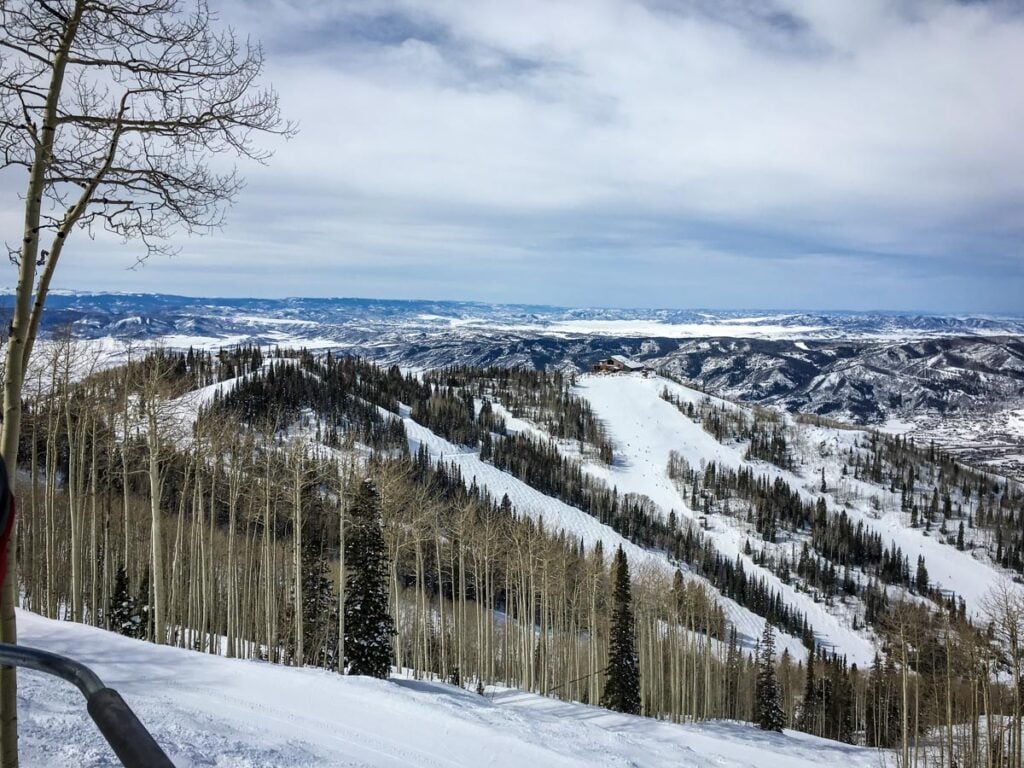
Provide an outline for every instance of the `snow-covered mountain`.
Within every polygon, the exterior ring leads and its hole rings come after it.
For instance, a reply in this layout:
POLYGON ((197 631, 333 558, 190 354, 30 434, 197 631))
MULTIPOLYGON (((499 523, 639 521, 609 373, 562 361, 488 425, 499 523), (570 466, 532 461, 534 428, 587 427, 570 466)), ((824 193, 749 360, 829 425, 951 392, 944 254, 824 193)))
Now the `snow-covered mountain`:
MULTIPOLYGON (((934 455, 905 458, 875 434, 776 414, 708 394, 671 378, 645 373, 575 376, 565 394, 586 403, 614 451, 610 460, 577 437, 561 437, 539 411, 516 410, 517 391, 497 388, 494 371, 478 371, 477 387, 467 388, 470 420, 481 418, 485 400, 504 422, 495 438, 510 441, 525 431, 585 475, 648 511, 652 519, 699 536, 700 546, 762 586, 805 622, 779 626, 778 647, 801 661, 807 652, 800 640, 865 668, 873 662, 881 630, 870 606, 879 593, 940 609, 947 603, 978 619, 990 588, 1015 573, 995 532, 981 522, 980 474, 945 486, 934 455), (783 486, 787 498, 822 511, 813 525, 785 520, 782 506, 769 534, 761 525, 762 497, 729 485, 728 474, 757 476, 760 488, 783 486), (829 536, 861 537, 862 533, 907 566, 928 564, 926 576, 891 575, 880 562, 845 560, 829 536), (758 454, 753 443, 770 432, 783 442, 782 457, 758 454), (917 477, 916 491, 899 490, 893 478, 909 475, 917 477), (940 485, 950 510, 938 513, 940 485), (843 523, 828 532, 825 518, 843 523)), ((878 764, 879 754, 788 734, 770 737, 734 723, 683 727, 625 717, 576 704, 494 688, 485 698, 456 688, 397 676, 389 682, 351 681, 325 671, 288 669, 147 646, 75 625, 59 625, 22 613, 22 637, 27 642, 77 656, 121 688, 181 765, 475 765, 486 760, 495 765, 760 765, 820 763, 878 764)), ((753 648, 770 614, 692 559, 595 513, 595 507, 500 463, 474 435, 462 438, 401 399, 368 400, 379 416, 398 424, 412 454, 455 469, 462 482, 508 502, 514 513, 540 522, 586 548, 625 549, 636 577, 675 577, 702 582, 745 648, 753 648)), ((878 341, 675 339, 671 353, 644 337, 614 337, 633 353, 677 374, 746 399, 785 404, 785 390, 729 391, 762 369, 765 345, 825 368, 829 349, 871 343, 897 350, 873 363, 849 354, 850 368, 888 379, 927 383, 940 366, 970 371, 958 349, 963 337, 902 342, 878 341), (738 370, 735 380, 714 363, 738 370)), ((104 763, 104 747, 83 722, 73 693, 26 675, 28 765, 104 763)), ((269 365, 264 359, 252 370, 234 368, 216 383, 203 381, 168 405, 169 418, 188 436, 200 409, 244 389, 269 365)), ((270 325, 280 344, 301 343, 304 338, 390 360, 408 360, 370 342, 362 349, 300 332, 317 320, 235 314, 229 322, 270 325)), ((972 340, 988 353, 977 379, 1013 378, 1017 339, 977 337, 972 340)), ((326 434, 323 416, 308 406, 278 433, 281 441, 319 442, 326 434)), ((193 335, 166 333, 151 337, 179 347, 199 343, 193 335)), ((452 350, 475 354, 473 344, 452 336, 452 350)), ((133 314, 120 327, 147 326, 148 319, 133 314)), ((302 371, 298 357, 278 357, 278 364, 302 371)), ((602 337, 592 334, 581 341, 600 345, 602 337)), ((431 382, 426 372, 407 380, 431 382)), ((823 388, 803 383, 808 394, 823 388)), ((232 343, 227 335, 208 343, 232 343)), ((569 341, 536 335, 534 340, 569 341)))
POLYGON ((170 335, 225 337, 240 334, 253 338, 277 338, 283 330, 296 338, 315 339, 329 338, 338 343, 392 339, 395 329, 414 330, 427 336, 447 336, 465 339, 493 337, 537 337, 559 339, 586 337, 683 339, 713 337, 796 339, 909 339, 961 336, 1024 335, 1024 316, 943 316, 912 313, 819 312, 590 308, 578 308, 443 301, 414 301, 347 298, 200 298, 153 294, 56 292, 49 297, 46 324, 52 329, 70 326, 81 336, 130 335, 137 338, 170 335))
POLYGON ((978 410, 1019 399, 1024 389, 1024 338, 1017 336, 981 337, 960 336, 890 342, 862 342, 779 341, 716 339, 685 342, 658 360, 671 371, 735 399, 781 405, 789 409, 846 417, 862 423, 877 422, 893 415, 906 415, 922 411, 949 412, 978 410))
POLYGON ((657 366, 732 399, 822 415, 849 422, 893 428, 938 443, 975 463, 989 463, 1020 477, 1024 471, 1024 431, 1020 417, 1024 406, 1024 338, 1017 336, 972 337, 956 336, 897 341, 855 340, 846 342, 732 339, 688 340, 653 361, 657 366))
MULTIPOLYGON (((879 765, 880 753, 794 733, 767 734, 748 725, 724 721, 682 726, 501 688, 489 688, 483 696, 452 686, 395 675, 388 681, 346 678, 329 671, 237 660, 143 643, 77 624, 50 621, 28 612, 19 612, 21 642, 70 655, 94 667, 109 685, 119 689, 179 766, 464 766, 484 764, 499 766, 746 766, 879 765)), ((660 377, 637 375, 580 377, 573 392, 589 403, 606 427, 618 456, 611 466, 584 460, 585 471, 626 493, 645 496, 661 510, 697 522, 699 512, 665 467, 675 452, 693 465, 715 464, 724 469, 745 468, 785 482, 808 501, 823 496, 830 511, 867 526, 912 560, 919 555, 926 559, 933 585, 944 593, 953 589, 974 617, 988 588, 1004 573, 979 546, 956 547, 934 532, 912 527, 898 504, 899 494, 847 476, 848 452, 863 446, 864 432, 793 423, 795 463, 789 470, 749 457, 742 442, 717 439, 678 406, 702 404, 704 394, 660 377)), ((762 563, 799 546, 801 534, 788 534, 776 543, 760 542, 748 518, 717 512, 701 523, 703 534, 721 552, 767 583, 811 622, 817 644, 866 668, 875 652, 875 639, 857 598, 826 599, 789 577, 783 578, 762 563)), ((542 493, 484 460, 475 449, 448 442, 400 410, 391 417, 402 419, 413 452, 423 448, 434 461, 457 464, 464 479, 510 499, 516 511, 565 532, 589 547, 600 540, 607 549, 623 545, 639 575, 648 567, 672 572, 676 567, 663 553, 639 547, 583 511, 542 493)), ((70 687, 28 671, 21 676, 24 765, 116 764, 85 716, 77 693, 70 687)), ((758 635, 764 620, 720 594, 728 619, 749 649, 758 635)), ((242 376, 194 391, 180 401, 175 418, 191 419, 201 403, 242 383, 242 376)), ((552 439, 538 423, 509 417, 508 428, 552 439)), ((797 639, 781 633, 780 647, 801 658, 797 639)), ((746 408, 715 399, 710 405, 749 415, 746 408)), ((571 455, 573 440, 558 445, 571 455)))
POLYGON ((609 309, 583 309, 460 302, 359 299, 211 299, 152 294, 57 293, 49 299, 44 331, 56 334, 66 329, 83 338, 155 341, 174 347, 213 347, 245 343, 333 348, 413 369, 460 364, 587 370, 596 360, 616 353, 636 357, 732 399, 812 412, 864 424, 892 425, 926 439, 935 439, 978 463, 994 461, 998 467, 1021 474, 1024 464, 1024 316, 948 317, 909 313, 887 313, 609 309))
MULTIPOLYGON (((647 499, 656 518, 675 518, 701 530, 702 537, 729 562, 736 563, 808 620, 815 643, 864 667, 871 663, 878 640, 867 616, 864 596, 853 586, 845 596, 825 596, 816 584, 789 574, 800 548, 811 541, 810 529, 794 530, 767 542, 747 510, 755 503, 736 495, 728 502, 705 505, 703 489, 698 500, 668 470, 671 458, 676 455, 701 472, 712 463, 722 472, 743 470, 773 482, 780 481, 807 504, 824 503, 828 511, 879 537, 881 548, 897 550, 912 564, 922 557, 928 566, 930 587, 947 596, 955 594, 970 615, 976 617, 992 584, 1011 573, 994 561, 990 532, 971 529, 960 546, 945 533, 914 523, 898 492, 887 483, 854 477, 853 456, 866 463, 871 436, 864 431, 783 420, 789 460, 783 466, 749 455, 749 439, 714 435, 711 426, 699 416, 702 408, 725 409, 747 424, 757 417, 753 409, 716 398, 662 377, 642 374, 606 376, 589 374, 578 377, 572 393, 590 405, 614 447, 614 461, 609 465, 582 451, 578 442, 559 439, 538 421, 513 417, 499 395, 490 400, 511 436, 521 433, 556 447, 568 461, 579 461, 584 474, 626 496, 647 499), (779 565, 782 558, 790 558, 791 566, 779 565), (693 416, 680 406, 692 406, 693 416)), ((695 569, 604 521, 585 508, 529 484, 529 478, 508 471, 481 454, 480 446, 452 442, 416 420, 405 406, 396 411, 380 410, 388 418, 401 420, 413 456, 424 450, 434 463, 457 468, 465 486, 478 486, 496 499, 507 498, 515 512, 564 533, 588 549, 600 542, 607 552, 622 546, 635 568, 671 577, 678 567, 710 589, 745 647, 753 648, 764 629, 765 617, 727 594, 695 569)), ((185 434, 191 434, 198 407, 245 385, 248 373, 183 395, 173 408, 185 434)), ((799 659, 806 653, 799 636, 780 628, 779 647, 799 659)), ((314 441, 322 424, 307 417, 290 437, 314 441)), ((871 568, 845 568, 850 578, 863 587, 877 576, 871 568)), ((908 597, 906 588, 892 583, 888 589, 894 597, 908 597)), ((932 493, 921 476, 922 500, 932 493)), ((973 509, 965 498, 964 516, 973 509)))

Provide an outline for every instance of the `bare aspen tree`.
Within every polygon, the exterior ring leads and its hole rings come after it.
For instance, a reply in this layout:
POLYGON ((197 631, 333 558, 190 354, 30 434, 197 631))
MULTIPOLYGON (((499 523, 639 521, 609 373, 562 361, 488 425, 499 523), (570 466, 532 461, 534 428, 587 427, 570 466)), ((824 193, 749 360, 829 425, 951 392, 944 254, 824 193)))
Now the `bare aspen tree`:
MULTIPOLYGON (((336 670, 343 674, 345 670, 345 637, 344 608, 346 593, 347 575, 345 559, 345 518, 347 505, 344 498, 344 476, 340 466, 337 466, 337 483, 339 498, 337 507, 338 515, 339 560, 338 567, 338 596, 337 601, 338 611, 338 645, 336 665, 336 670)), ((401 667, 400 654, 397 663, 401 667)), ((400 626, 396 619, 395 626, 400 626)))
MULTIPOLYGON (((238 193, 242 181, 235 171, 219 172, 211 168, 211 157, 222 152, 263 161, 268 156, 252 143, 254 133, 291 133, 292 127, 281 120, 276 93, 257 84, 263 65, 262 49, 239 42, 232 32, 218 32, 205 0, 0 0, 0 167, 27 170, 23 240, 10 252, 19 269, 13 315, 5 357, 2 456, 11 468, 16 464, 24 378, 49 288, 70 233, 78 228, 103 228, 127 240, 142 242, 145 254, 167 249, 161 241, 178 227, 198 233, 221 224, 223 207, 238 193)), ((16 679, 13 668, 0 669, 0 765, 17 766, 16 679)), ((15 558, 11 553, 0 606, 0 640, 15 643, 15 558)))
POLYGON ((128 544, 130 539, 129 522, 129 455, 128 450, 131 425, 131 418, 129 409, 130 395, 130 376, 133 346, 130 342, 126 346, 126 363, 123 368, 122 397, 121 401, 122 435, 121 447, 122 481, 123 495, 122 493, 123 531, 125 544, 123 566, 127 573, 130 566, 128 544))
POLYGON ((1021 681, 1024 676, 1024 593, 1009 580, 1001 580, 994 585, 984 600, 982 607, 995 635, 1007 657, 1007 664, 1011 677, 1012 705, 1010 723, 1009 753, 1007 757, 1007 765, 1011 768, 1022 768, 1022 717, 1024 710, 1022 703, 1021 681))
POLYGON ((293 479, 292 489, 293 513, 292 549, 294 581, 293 588, 294 661, 295 666, 302 666, 305 660, 304 645, 302 572, 303 492, 306 485, 307 459, 306 447, 301 443, 295 447, 291 456, 293 479))
POLYGON ((151 583, 153 590, 153 618, 156 643, 161 644, 166 640, 167 596, 167 575, 164 568, 163 514, 162 503, 165 471, 163 465, 168 440, 173 438, 174 428, 178 426, 168 405, 169 372, 161 352, 151 356, 152 362, 144 383, 143 401, 150 493, 151 525, 151 583))
POLYGON ((235 657, 237 649, 239 614, 238 609, 239 586, 237 582, 237 569, 235 540, 238 527, 238 512, 243 483, 240 452, 236 444, 232 442, 227 465, 229 485, 228 495, 229 503, 227 570, 226 590, 227 594, 227 617, 226 656, 235 657))

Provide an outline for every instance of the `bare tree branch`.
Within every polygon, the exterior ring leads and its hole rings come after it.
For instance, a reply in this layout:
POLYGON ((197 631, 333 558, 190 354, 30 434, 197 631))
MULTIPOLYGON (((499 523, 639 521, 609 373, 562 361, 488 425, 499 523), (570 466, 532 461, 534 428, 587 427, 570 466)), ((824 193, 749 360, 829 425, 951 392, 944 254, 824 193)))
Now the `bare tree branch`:
MULTIPOLYGON (((20 167, 28 169, 23 241, 10 250, 19 272, 3 374, 2 456, 11 468, 16 464, 20 430, 22 389, 50 284, 70 235, 77 229, 91 236, 97 226, 144 247, 144 256, 169 251, 166 241, 177 229, 201 233, 222 224, 224 212, 243 186, 236 169, 220 170, 214 159, 223 154, 263 162, 270 156, 255 143, 262 134, 293 135, 295 126, 281 119, 276 92, 261 85, 263 50, 238 39, 231 30, 219 30, 205 0, 0 0, 0 169, 20 167)), ((12 669, 0 669, 0 765, 17 766, 16 679, 12 669)), ((0 601, 0 641, 16 642, 14 554, 10 556, 0 601)))

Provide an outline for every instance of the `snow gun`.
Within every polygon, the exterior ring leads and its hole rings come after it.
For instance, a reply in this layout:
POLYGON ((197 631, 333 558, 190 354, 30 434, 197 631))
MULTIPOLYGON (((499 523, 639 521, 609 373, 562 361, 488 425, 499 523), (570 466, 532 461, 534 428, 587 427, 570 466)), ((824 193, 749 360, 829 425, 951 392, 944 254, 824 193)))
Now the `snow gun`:
MULTIPOLYGON (((0 666, 21 667, 56 676, 76 686, 86 699, 88 713, 125 768, 174 768, 171 761, 117 691, 106 686, 90 668, 70 658, 42 650, 14 644, 0 643, 0 666)), ((15 519, 15 501, 9 487, 6 469, 0 458, 0 568, 0 589, 6 574, 8 545, 15 519)))

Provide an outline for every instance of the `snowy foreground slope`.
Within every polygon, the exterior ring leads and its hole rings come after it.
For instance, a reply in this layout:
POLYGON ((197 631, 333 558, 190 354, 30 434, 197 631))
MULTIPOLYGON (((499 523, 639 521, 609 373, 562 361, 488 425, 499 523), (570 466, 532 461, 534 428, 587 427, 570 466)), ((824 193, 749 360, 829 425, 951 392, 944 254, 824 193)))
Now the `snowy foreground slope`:
MULTIPOLYGON (((216 766, 220 768, 293 768, 297 766, 451 766, 546 766, 729 767, 799 768, 826 765, 875 768, 882 763, 877 752, 794 733, 770 734, 742 724, 719 722, 688 726, 673 725, 509 690, 493 691, 485 697, 442 684, 395 678, 387 681, 343 677, 323 670, 282 667, 151 645, 78 624, 52 621, 21 610, 18 615, 21 643, 73 656, 93 667, 107 684, 119 690, 179 766, 216 766)), ((85 715, 81 696, 70 685, 34 672, 21 672, 19 698, 23 766, 34 767, 119 765, 85 715)))

